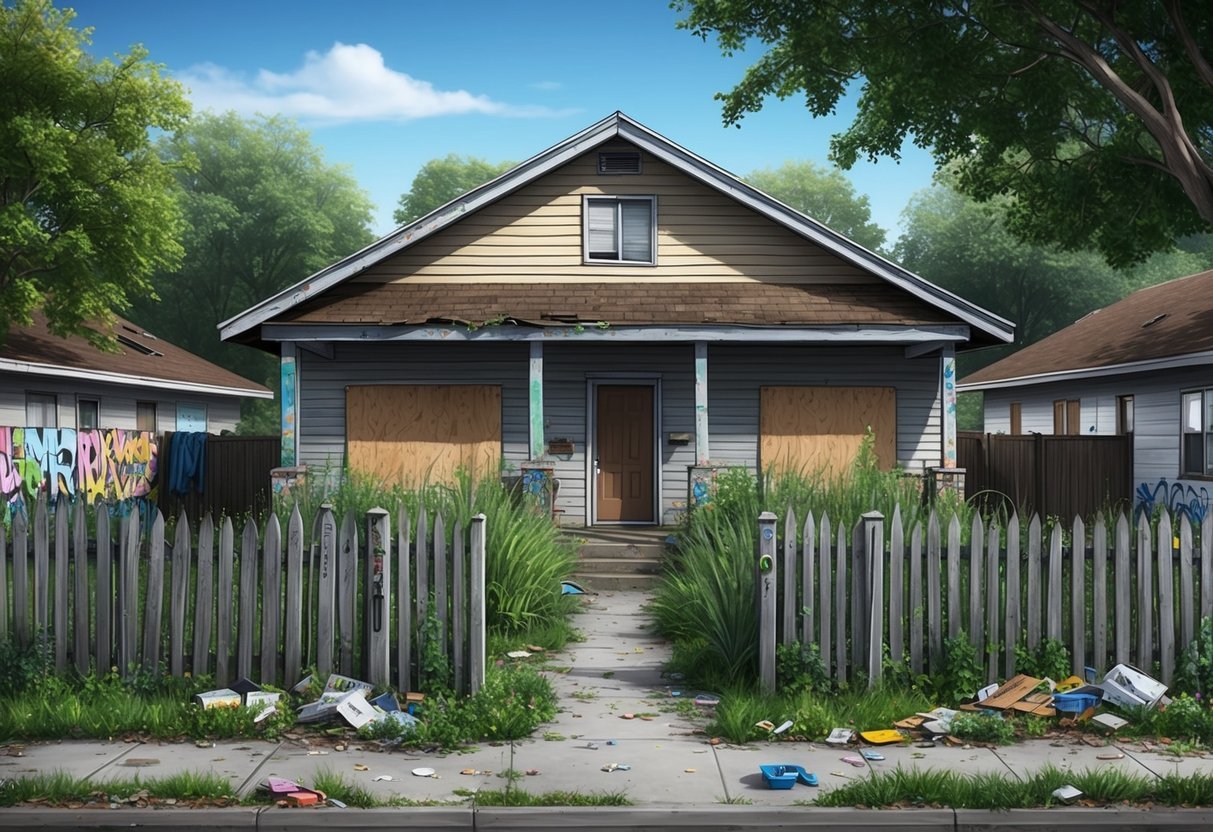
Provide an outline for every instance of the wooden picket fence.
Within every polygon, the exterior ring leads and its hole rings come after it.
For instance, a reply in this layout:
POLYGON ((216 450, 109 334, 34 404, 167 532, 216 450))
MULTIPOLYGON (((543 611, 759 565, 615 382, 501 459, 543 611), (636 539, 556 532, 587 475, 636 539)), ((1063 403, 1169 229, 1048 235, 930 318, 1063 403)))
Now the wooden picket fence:
POLYGON ((140 516, 138 503, 125 506, 131 512, 116 518, 99 505, 90 539, 87 507, 61 496, 51 511, 44 494, 35 505, 32 518, 15 511, 10 530, 0 527, 0 641, 13 637, 22 647, 42 639, 58 671, 119 668, 126 674, 141 668, 157 673, 163 661, 173 676, 213 674, 219 688, 241 677, 281 687, 298 682, 307 662, 324 678, 331 670, 402 690, 418 690, 416 667, 431 633, 423 626, 432 612, 452 668, 456 690, 475 693, 483 683, 485 663, 485 519, 481 514, 447 532, 445 518, 398 509, 394 539, 389 512, 374 508, 361 519, 348 512, 339 525, 329 504, 321 507, 309 545, 297 504, 287 521, 285 542, 278 516, 269 514, 263 533, 252 520, 245 522, 238 543, 230 516, 217 525, 208 514, 194 530, 184 512, 178 517, 173 541, 167 541, 161 512, 140 516))
POLYGON ((1069 648, 1074 672, 1081 676, 1085 665, 1104 671, 1113 663, 1128 663, 1151 673, 1157 659, 1163 681, 1171 684, 1178 656, 1194 639, 1197 620, 1213 615, 1213 517, 1204 518, 1196 547, 1189 517, 1181 515, 1177 530, 1165 512, 1154 527, 1145 515, 1133 526, 1122 512, 1110 529, 1098 518, 1089 529, 1080 517, 1067 528, 1053 523, 1046 537, 1039 516, 1032 517, 1023 535, 1017 514, 1003 527, 973 516, 969 544, 963 548, 960 519, 942 520, 935 511, 906 534, 899 507, 888 522, 880 512, 867 513, 853 526, 834 526, 829 516, 797 518, 789 508, 780 535, 777 516, 767 511, 759 518, 759 674, 765 687, 775 688, 775 643, 817 645, 830 677, 843 682, 865 673, 870 687, 880 681, 885 648, 892 662, 906 662, 914 674, 942 671, 945 639, 965 633, 982 658, 990 683, 1015 675, 1016 645, 1035 650, 1043 638, 1059 640, 1069 648))

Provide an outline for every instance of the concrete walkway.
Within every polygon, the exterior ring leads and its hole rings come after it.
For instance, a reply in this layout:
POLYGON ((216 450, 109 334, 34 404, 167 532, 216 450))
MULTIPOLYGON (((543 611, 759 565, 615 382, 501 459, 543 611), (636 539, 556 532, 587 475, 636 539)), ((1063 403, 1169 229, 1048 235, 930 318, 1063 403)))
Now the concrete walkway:
MULTIPOLYGON (((860 826, 838 820, 852 815, 798 805, 854 779, 900 767, 940 768, 963 772, 996 772, 1019 778, 1046 765, 1077 770, 1115 767, 1145 778, 1202 771, 1213 776, 1213 757, 1175 757, 1133 742, 1097 748, 1079 742, 1039 740, 999 749, 882 747, 886 760, 853 767, 840 759, 851 753, 808 742, 713 747, 700 729, 704 720, 682 715, 673 690, 689 697, 695 693, 662 676, 670 646, 652 634, 643 606, 647 596, 639 592, 618 592, 589 597, 575 622, 586 638, 546 660, 563 709, 529 741, 482 746, 465 753, 381 752, 355 742, 339 752, 333 739, 299 742, 223 742, 207 748, 178 744, 73 741, 0 747, 0 779, 56 770, 100 780, 162 777, 178 771, 213 771, 231 780, 240 795, 247 795, 271 774, 310 783, 318 770, 328 769, 378 794, 451 804, 450 809, 406 810, 415 821, 435 824, 434 828, 594 828, 700 828, 725 827, 782 828, 785 823, 873 828, 960 828, 961 811, 859 812, 860 826), (634 809, 530 810, 524 825, 520 810, 477 809, 469 792, 504 788, 508 769, 523 774, 516 787, 535 794, 556 791, 624 793, 634 809), (762 782, 758 766, 765 763, 797 763, 818 774, 821 787, 771 791, 762 782), (433 767, 436 777, 414 777, 413 768, 433 767), (584 814, 596 820, 575 823, 571 818, 584 814), (1098 758, 1116 753, 1124 755, 1112 761, 1098 758)), ((303 815, 324 816, 324 826, 342 828, 345 817, 363 818, 358 825, 374 827, 383 812, 251 810, 208 810, 207 816, 232 818, 227 828, 273 828, 272 818, 291 817, 295 829, 303 815)), ((1016 819, 1017 828, 1061 826, 1057 812, 1066 812, 1065 826, 1072 829, 1084 811, 1096 811, 1101 828, 1142 828, 1140 812, 1062 809, 1046 813, 1054 821, 1035 827, 1027 813, 993 813, 1016 819)), ((1148 828, 1213 828, 1213 812, 1153 812, 1148 828), (1163 818, 1187 818, 1178 826, 1158 825, 1163 818)), ((0 829, 34 820, 25 810, 0 810, 0 829)), ((123 827, 134 821, 133 809, 102 815, 123 827)), ((59 811, 57 823, 71 815, 87 825, 100 813, 59 811)), ((987 825, 992 813, 970 813, 987 825)), ((159 810, 155 817, 187 815, 159 810)))

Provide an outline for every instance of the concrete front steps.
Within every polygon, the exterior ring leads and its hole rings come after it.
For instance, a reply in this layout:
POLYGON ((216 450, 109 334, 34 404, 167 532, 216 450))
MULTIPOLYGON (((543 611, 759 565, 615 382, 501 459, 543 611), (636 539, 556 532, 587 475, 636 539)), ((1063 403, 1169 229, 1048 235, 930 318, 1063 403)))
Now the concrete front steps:
POLYGON ((578 544, 579 560, 573 580, 592 591, 643 590, 653 589, 658 582, 666 549, 664 541, 671 530, 656 528, 603 530, 599 528, 570 530, 565 534, 578 544))

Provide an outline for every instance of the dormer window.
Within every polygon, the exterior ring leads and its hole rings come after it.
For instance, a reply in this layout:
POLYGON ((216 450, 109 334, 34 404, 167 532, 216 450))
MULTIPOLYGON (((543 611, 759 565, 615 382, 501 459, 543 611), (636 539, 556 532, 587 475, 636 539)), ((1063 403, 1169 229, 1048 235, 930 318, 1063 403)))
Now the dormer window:
POLYGON ((583 206, 584 260, 589 263, 610 263, 655 264, 656 241, 655 228, 656 201, 654 196, 585 196, 583 206))

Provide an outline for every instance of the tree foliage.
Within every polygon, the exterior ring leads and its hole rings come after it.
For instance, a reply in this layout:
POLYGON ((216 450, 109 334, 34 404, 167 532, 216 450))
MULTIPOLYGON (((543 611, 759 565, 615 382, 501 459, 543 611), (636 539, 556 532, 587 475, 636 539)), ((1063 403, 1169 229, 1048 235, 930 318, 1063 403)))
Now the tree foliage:
POLYGON ((410 190, 401 196, 394 217, 395 223, 405 224, 421 217, 461 195, 507 171, 514 166, 513 162, 492 163, 480 158, 450 154, 445 157, 431 160, 421 167, 411 183, 410 190))
POLYGON ((857 194, 850 180, 838 169, 820 166, 808 161, 787 161, 778 168, 754 170, 745 179, 752 185, 869 249, 875 251, 883 245, 887 233, 872 221, 869 198, 865 195, 857 194))
POLYGON ((1115 271, 1094 252, 1066 252, 1054 246, 1025 244, 1008 231, 1008 218, 1013 215, 1015 198, 1001 195, 981 204, 950 186, 945 174, 936 185, 915 195, 903 214, 904 231, 894 248, 893 257, 913 272, 1017 323, 1016 345, 962 356, 962 375, 1068 325, 1094 309, 1113 303, 1139 288, 1213 267, 1213 237, 1206 235, 1183 241, 1182 247, 1154 255, 1149 261, 1127 270, 1115 271))
POLYGON ((179 135, 162 141, 159 152, 170 165, 192 159, 191 168, 178 167, 177 188, 185 219, 184 244, 186 255, 181 268, 156 273, 153 282, 160 301, 147 300, 136 306, 135 319, 154 332, 160 332, 184 348, 248 377, 277 384, 276 360, 260 351, 218 341, 217 324, 369 243, 372 204, 346 168, 327 164, 305 129, 282 117, 245 120, 234 114, 207 114, 197 115, 179 135))
POLYGON ((1011 192, 1019 197, 1007 213, 1006 224, 1019 238, 1075 250, 1095 248, 1113 265, 1124 266, 1171 246, 1175 240, 1213 226, 1213 4, 1164 0, 1123 4, 1106 0, 915 0, 815 2, 811 0, 674 0, 675 7, 687 13, 679 25, 704 38, 714 33, 724 54, 732 55, 760 42, 766 48, 732 91, 719 94, 727 124, 761 108, 766 97, 802 94, 813 116, 829 115, 852 88, 859 86, 857 114, 848 128, 832 139, 833 159, 846 168, 861 157, 896 156, 907 138, 932 149, 939 163, 959 162, 958 188, 982 201, 1011 192))
POLYGON ((54 9, 48 0, 20 0, 14 5, 0 4, 0 341, 12 325, 30 323, 32 311, 42 308, 53 333, 81 334, 99 346, 112 346, 113 336, 84 326, 91 321, 111 322, 111 313, 150 291, 149 275, 158 268, 171 268, 181 259, 180 214, 172 193, 172 170, 156 153, 148 130, 178 131, 190 112, 179 84, 161 77, 159 67, 147 60, 147 52, 139 47, 99 62, 85 53, 90 31, 72 28, 73 12, 54 9))

